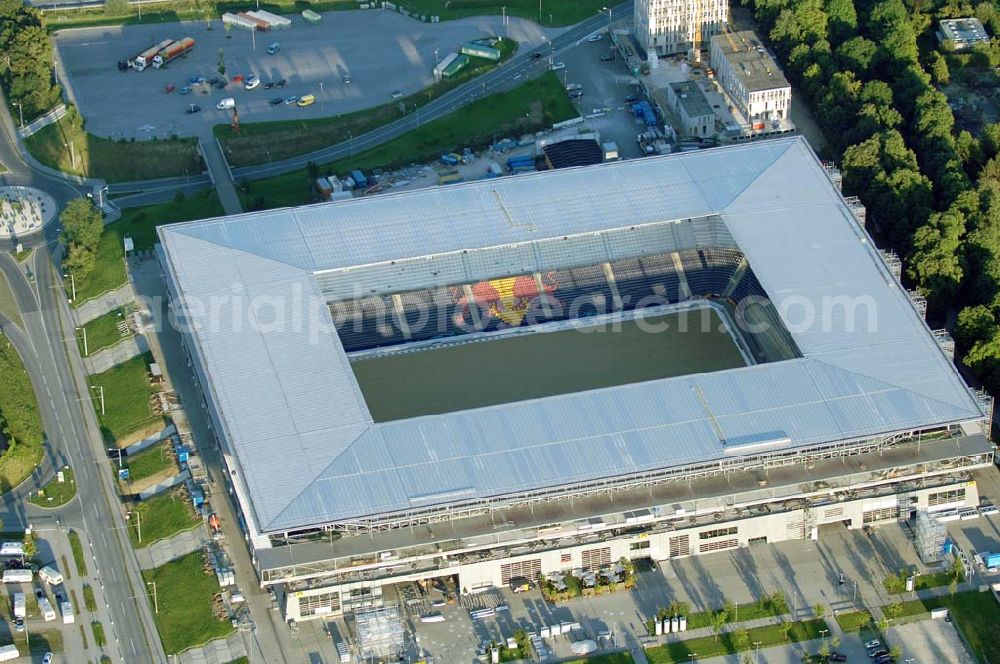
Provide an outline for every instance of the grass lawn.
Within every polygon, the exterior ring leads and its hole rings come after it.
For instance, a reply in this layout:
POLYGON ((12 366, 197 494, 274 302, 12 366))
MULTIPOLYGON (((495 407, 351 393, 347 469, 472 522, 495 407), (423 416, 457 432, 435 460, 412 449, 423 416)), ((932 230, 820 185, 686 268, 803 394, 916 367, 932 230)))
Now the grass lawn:
POLYGON ((125 465, 129 470, 129 481, 136 482, 158 474, 171 467, 176 472, 178 468, 169 442, 159 443, 136 455, 126 457, 125 465))
POLYGON ((96 601, 93 589, 90 585, 84 584, 82 588, 84 600, 84 604, 87 611, 93 612, 97 609, 96 601))
MULTIPOLYGON (((243 0, 218 0, 204 4, 183 0, 173 0, 143 6, 142 20, 139 20, 137 7, 132 5, 121 15, 105 11, 104 5, 73 11, 46 10, 44 15, 46 27, 51 31, 64 28, 106 25, 171 23, 183 20, 215 19, 215 25, 219 27, 219 18, 223 12, 236 12, 256 8, 256 3, 243 0)), ((323 0, 307 3, 294 0, 264 0, 258 8, 280 14, 299 13, 307 7, 319 12, 358 9, 358 2, 354 0, 323 0)))
POLYGON ((836 616, 837 621, 842 630, 846 633, 855 633, 860 631, 862 627, 870 624, 872 620, 871 614, 865 610, 860 611, 854 611, 841 613, 836 616))
POLYGON ((610 6, 607 2, 594 0, 548 0, 540 5, 533 0, 401 0, 400 5, 421 14, 438 16, 443 20, 487 14, 501 15, 502 7, 506 7, 506 15, 517 16, 547 25, 558 26, 574 24, 598 13, 603 7, 610 6))
POLYGON ((142 573, 146 583, 157 582, 159 612, 153 615, 165 649, 168 654, 174 654, 228 634, 234 631, 229 621, 219 621, 213 614, 213 598, 219 589, 215 575, 204 570, 204 554, 199 550, 154 569, 142 573))
POLYGON ((0 454, 0 493, 4 493, 17 486, 32 473, 42 458, 43 431, 37 402, 30 379, 18 353, 6 337, 0 333, 0 422, 9 432, 8 448, 0 454))
POLYGON ((53 478, 43 489, 29 499, 29 502, 38 506, 50 508, 55 508, 66 504, 77 494, 77 488, 72 468, 66 467, 61 469, 64 481, 60 483, 57 477, 53 478))
POLYGON ((123 309, 114 309, 85 324, 82 330, 77 330, 77 339, 81 354, 84 353, 84 331, 86 335, 86 355, 95 355, 101 350, 115 345, 128 336, 123 337, 118 327, 119 323, 124 322, 127 312, 123 309))
POLYGON ((110 182, 140 180, 201 173, 203 169, 195 138, 148 141, 119 142, 89 134, 65 118, 43 128, 24 140, 29 152, 43 164, 61 171, 88 177, 102 178, 110 182), (73 145, 73 154, 65 147, 69 142, 73 145))
POLYGON ((582 659, 571 660, 562 664, 633 664, 634 660, 628 650, 623 652, 604 654, 582 659))
MULTIPOLYGON (((717 639, 711 636, 692 640, 675 642, 645 650, 646 658, 650 664, 670 664, 692 661, 692 653, 700 660, 737 652, 733 642, 733 632, 726 632, 717 639)), ((762 648, 794 642, 801 642, 820 638, 820 631, 829 628, 823 619, 789 623, 791 627, 786 640, 780 625, 760 627, 747 630, 749 637, 749 643, 761 642, 762 648)))
MULTIPOLYGON (((924 574, 916 575, 914 582, 914 590, 920 590, 945 586, 949 585, 955 577, 955 570, 949 569, 943 571, 930 574, 924 574)), ((883 579, 883 585, 888 593, 893 594, 897 594, 905 592, 905 587, 906 579, 909 573, 904 570, 895 575, 890 575, 883 579)), ((958 579, 960 581, 964 580, 964 576, 958 579)))
POLYGON ((943 607, 948 608, 954 621, 958 624, 980 662, 993 662, 1000 661, 1000 642, 997 638, 997 627, 1000 623, 1000 605, 991 593, 968 591, 949 596, 902 602, 902 616, 911 616, 943 607))
MULTIPOLYGON (((542 14, 539 18, 539 5, 532 0, 407 0, 398 4, 417 14, 436 15, 442 20, 489 14, 501 15, 501 7, 506 6, 507 15, 524 17, 543 24, 557 26, 573 24, 589 17, 608 4, 598 0, 547 0, 542 6, 542 14)), ((203 20, 214 18, 217 26, 219 16, 225 12, 237 12, 256 7, 255 3, 244 0, 225 1, 221 0, 205 4, 176 0, 149 5, 143 9, 141 22, 135 4, 119 16, 107 11, 101 6, 74 11, 47 10, 44 15, 46 27, 50 30, 73 27, 143 23, 170 23, 182 20, 203 20)), ((320 0, 308 3, 294 0, 265 0, 258 7, 276 13, 298 13, 307 8, 320 12, 357 9, 360 3, 350 0, 320 0)))
POLYGON ((88 575, 88 570, 83 548, 82 541, 79 534, 76 530, 70 530, 68 534, 75 566, 79 576, 84 577, 88 575))
MULTIPOLYGON (((76 280, 76 299, 74 304, 78 305, 103 293, 118 288, 127 282, 124 258, 124 237, 131 237, 137 252, 151 248, 156 242, 156 227, 164 224, 222 215, 223 209, 214 189, 185 197, 181 200, 147 206, 122 209, 122 218, 106 227, 98 248, 95 268, 88 276, 76 280)), ((69 292, 71 285, 67 282, 66 286, 69 292)))
POLYGON ((112 443, 138 431, 156 427, 163 421, 163 417, 152 413, 150 406, 151 395, 157 391, 149 384, 148 373, 148 365, 154 361, 151 353, 147 352, 115 366, 103 373, 92 375, 90 384, 104 390, 105 414, 101 416, 100 393, 98 389, 91 389, 91 395, 105 439, 112 443))
POLYGON ((91 628, 94 636, 95 644, 100 647, 103 647, 107 643, 103 626, 101 622, 96 620, 91 622, 91 628))
POLYGON ((135 506, 128 522, 129 536, 134 548, 144 548, 159 540, 190 529, 198 525, 201 521, 195 514, 192 506, 185 493, 178 488, 158 495, 135 506), (139 527, 141 527, 142 541, 138 541, 139 527))
POLYGON ((62 653, 64 648, 62 635, 59 629, 39 629, 35 627, 30 630, 30 652, 26 642, 27 632, 15 633, 11 635, 13 642, 17 647, 22 656, 28 653, 40 659, 46 652, 62 653))
MULTIPOLYGON (((488 96, 392 141, 349 158, 321 167, 319 172, 345 174, 352 169, 390 169, 404 165, 436 160, 442 152, 484 146, 497 138, 527 133, 576 116, 576 111, 566 94, 562 84, 552 71, 537 79, 529 81, 508 92, 488 96)), ((308 172, 304 169, 280 176, 246 183, 240 194, 246 208, 269 208, 300 205, 313 199, 308 172)))
MULTIPOLYGON (((230 166, 237 167, 259 164, 295 156, 349 140, 351 136, 360 136, 380 126, 387 124, 420 107, 466 81, 496 67, 496 63, 480 58, 472 58, 470 64, 455 78, 437 83, 404 99, 396 100, 368 109, 331 117, 241 124, 239 134, 234 134, 229 124, 215 125, 213 130, 225 149, 230 166)), ((501 62, 509 58, 516 51, 517 43, 513 40, 502 40, 500 44, 501 62)))
POLYGON ((23 327, 23 322, 12 291, 8 282, 4 274, 0 274, 0 312, 9 319, 16 324, 23 327))

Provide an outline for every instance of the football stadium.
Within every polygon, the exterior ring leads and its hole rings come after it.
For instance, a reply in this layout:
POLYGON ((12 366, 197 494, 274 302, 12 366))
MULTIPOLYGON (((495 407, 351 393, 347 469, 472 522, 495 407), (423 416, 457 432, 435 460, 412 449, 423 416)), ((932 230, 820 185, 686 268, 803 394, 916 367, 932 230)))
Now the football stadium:
POLYGON ((566 570, 601 571, 624 557, 659 562, 762 543, 822 537, 824 529, 870 526, 979 503, 973 471, 993 464, 993 448, 986 435, 993 402, 965 384, 952 363, 950 339, 924 322, 922 300, 899 285, 899 260, 877 250, 864 228, 864 209, 841 195, 836 172, 821 163, 799 137, 160 227, 160 260, 194 374, 201 388, 262 586, 275 587, 287 620, 322 618, 394 601, 396 585, 447 577, 466 593, 566 570))

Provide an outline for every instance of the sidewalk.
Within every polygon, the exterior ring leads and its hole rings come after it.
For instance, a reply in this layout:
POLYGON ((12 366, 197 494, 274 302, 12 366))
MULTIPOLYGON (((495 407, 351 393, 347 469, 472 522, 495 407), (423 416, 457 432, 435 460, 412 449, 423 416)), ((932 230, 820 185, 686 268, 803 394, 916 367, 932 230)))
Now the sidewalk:
POLYGON ((148 343, 144 335, 135 335, 122 340, 110 348, 105 348, 97 353, 83 359, 85 365, 89 374, 101 373, 113 367, 149 350, 148 343))
POLYGON ((204 543, 208 541, 208 533, 204 524, 200 525, 190 530, 179 533, 169 538, 158 540, 148 547, 141 549, 137 549, 135 553, 141 569, 146 570, 153 569, 193 551, 200 549, 204 543))
POLYGON ((238 631, 225 638, 213 640, 204 646, 190 649, 173 657, 173 661, 178 664, 226 664, 246 655, 246 649, 244 642, 243 635, 238 631))
POLYGON ((200 141, 205 160, 205 164, 226 214, 229 215, 242 213, 243 209, 234 184, 229 167, 214 135, 209 131, 207 135, 201 136, 200 141))
POLYGON ((106 292, 83 303, 78 307, 71 309, 76 326, 80 326, 114 309, 118 308, 135 300, 135 294, 130 283, 127 283, 115 290, 106 292))

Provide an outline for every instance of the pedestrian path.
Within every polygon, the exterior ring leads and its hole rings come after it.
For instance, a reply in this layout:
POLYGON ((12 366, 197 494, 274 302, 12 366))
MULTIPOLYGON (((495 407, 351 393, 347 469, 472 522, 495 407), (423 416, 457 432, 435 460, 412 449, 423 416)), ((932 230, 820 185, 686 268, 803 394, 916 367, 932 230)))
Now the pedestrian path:
POLYGON ((225 638, 214 640, 203 646, 190 649, 174 656, 173 661, 179 664, 226 664, 246 655, 246 649, 242 634, 236 632, 225 638))
POLYGON ((169 538, 159 540, 145 548, 136 550, 136 556, 141 569, 146 570, 152 569, 199 549, 208 541, 208 531, 203 523, 195 528, 177 534, 169 538))
POLYGON ((102 373, 116 365, 124 362, 149 350, 148 343, 144 335, 134 335, 123 340, 111 347, 103 349, 97 353, 83 359, 88 374, 102 373))
POLYGON ((126 283, 118 289, 104 293, 83 303, 78 307, 72 309, 75 325, 80 326, 108 312, 121 307, 135 300, 135 295, 130 283, 126 283))
POLYGON ((205 163, 224 210, 227 215, 243 213, 243 209, 233 181, 230 170, 218 142, 210 130, 207 135, 200 137, 200 141, 205 159, 205 163))

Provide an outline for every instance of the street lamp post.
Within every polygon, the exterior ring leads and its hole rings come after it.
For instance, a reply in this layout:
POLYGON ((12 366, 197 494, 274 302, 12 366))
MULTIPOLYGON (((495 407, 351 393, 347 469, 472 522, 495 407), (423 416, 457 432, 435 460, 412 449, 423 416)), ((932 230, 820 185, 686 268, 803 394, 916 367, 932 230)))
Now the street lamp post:
POLYGON ((352 159, 354 156, 354 138, 353 134, 349 129, 348 131, 350 143, 350 155, 352 159))
POLYGON ((117 448, 113 449, 109 448, 108 451, 111 452, 116 452, 118 456, 119 469, 123 469, 122 452, 121 448, 117 448))
POLYGON ((20 122, 20 126, 23 130, 24 127, 23 110, 22 104, 18 102, 11 102, 18 106, 19 110, 20 122))
POLYGON ((91 385, 91 389, 95 389, 99 391, 101 408, 101 415, 104 416, 105 414, 105 403, 104 386, 99 386, 91 385))
POLYGON ((762 641, 757 641, 752 644, 753 646, 756 650, 756 655, 755 659, 758 663, 759 664, 760 660, 760 649, 762 645, 762 641))
POLYGON ((69 150, 71 154, 71 162, 74 169, 76 168, 75 153, 74 145, 72 141, 64 144, 69 150))
POLYGON ((154 605, 154 612, 158 615, 158 599, 156 581, 146 583, 147 587, 152 586, 153 591, 154 605))
POLYGON ((82 327, 76 327, 77 331, 82 331, 83 341, 83 349, 85 357, 89 355, 88 348, 87 333, 86 328, 81 326, 82 327))
POLYGON ((72 300, 75 301, 76 299, 75 278, 71 272, 64 276, 64 278, 67 277, 71 280, 71 286, 72 300))

